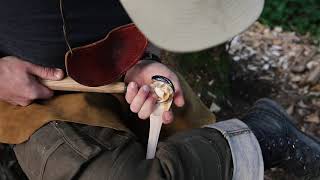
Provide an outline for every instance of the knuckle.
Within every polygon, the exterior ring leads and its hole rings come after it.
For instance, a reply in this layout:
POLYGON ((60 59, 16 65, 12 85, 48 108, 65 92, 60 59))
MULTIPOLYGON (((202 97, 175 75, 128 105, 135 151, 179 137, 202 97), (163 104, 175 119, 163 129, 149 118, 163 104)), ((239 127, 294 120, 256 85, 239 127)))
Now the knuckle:
POLYGON ((43 76, 47 77, 50 77, 54 75, 54 72, 52 68, 46 67, 41 67, 40 70, 42 72, 40 72, 43 76))
POLYGON ((21 60, 14 56, 6 56, 0 59, 5 60, 7 60, 12 62, 16 62, 21 60))
POLYGON ((25 100, 21 102, 20 101, 19 105, 24 107, 29 105, 33 102, 30 100, 25 100))
POLYGON ((26 98, 30 99, 28 100, 33 100, 37 99, 38 96, 36 92, 31 92, 29 93, 28 93, 26 98))
POLYGON ((38 96, 38 92, 32 89, 33 88, 28 88, 25 92, 24 97, 29 100, 33 100, 37 98, 38 96))
POLYGON ((29 63, 29 62, 16 59, 16 61, 15 65, 18 69, 26 71, 28 70, 29 67, 30 69, 31 63, 29 63))
POLYGON ((15 66, 17 67, 15 68, 21 72, 26 73, 27 71, 27 66, 23 64, 18 64, 15 66))

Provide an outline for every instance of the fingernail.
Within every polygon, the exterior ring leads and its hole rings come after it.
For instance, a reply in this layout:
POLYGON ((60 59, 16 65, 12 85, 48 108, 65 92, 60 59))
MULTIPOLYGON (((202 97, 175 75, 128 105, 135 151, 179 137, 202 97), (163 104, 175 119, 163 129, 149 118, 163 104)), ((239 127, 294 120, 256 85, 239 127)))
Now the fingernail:
POLYGON ((178 105, 179 107, 183 107, 184 106, 184 102, 182 101, 180 101, 178 105))
POLYGON ((164 122, 165 124, 169 124, 171 121, 171 116, 167 114, 164 116, 164 122))
POLYGON ((177 100, 175 104, 179 107, 183 107, 185 103, 184 99, 180 99, 178 100, 177 100))
POLYGON ((132 82, 129 84, 129 88, 133 88, 131 89, 136 88, 137 84, 136 86, 136 83, 132 82))

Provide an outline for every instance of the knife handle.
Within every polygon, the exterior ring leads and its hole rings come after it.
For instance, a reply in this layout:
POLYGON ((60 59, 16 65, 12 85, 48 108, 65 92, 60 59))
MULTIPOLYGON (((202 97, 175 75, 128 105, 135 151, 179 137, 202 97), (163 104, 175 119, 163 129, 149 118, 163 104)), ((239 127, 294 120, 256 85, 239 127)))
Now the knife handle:
POLYGON ((57 81, 47 80, 42 80, 41 82, 50 89, 52 90, 63 91, 68 91, 87 92, 106 93, 125 93, 126 89, 126 84, 122 82, 117 82, 102 86, 94 87, 85 86, 78 83, 71 78, 69 77, 67 77, 62 80, 57 81))

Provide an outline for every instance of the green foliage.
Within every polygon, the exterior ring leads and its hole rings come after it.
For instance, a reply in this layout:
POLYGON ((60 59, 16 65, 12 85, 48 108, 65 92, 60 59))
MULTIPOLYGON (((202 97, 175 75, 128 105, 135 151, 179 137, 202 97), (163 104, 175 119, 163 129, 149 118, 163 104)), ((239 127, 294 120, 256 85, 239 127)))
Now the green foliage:
POLYGON ((309 32, 318 39, 320 40, 320 0, 266 0, 264 10, 260 19, 262 23, 272 26, 282 26, 284 29, 298 32, 302 34, 305 34, 309 32))

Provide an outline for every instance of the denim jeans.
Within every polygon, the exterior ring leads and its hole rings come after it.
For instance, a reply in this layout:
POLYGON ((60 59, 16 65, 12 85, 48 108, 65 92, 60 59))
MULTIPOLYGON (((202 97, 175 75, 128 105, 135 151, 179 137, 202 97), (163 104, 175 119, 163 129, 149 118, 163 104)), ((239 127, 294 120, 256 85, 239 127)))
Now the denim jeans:
POLYGON ((256 138, 246 124, 241 121, 236 119, 220 122, 206 126, 212 128, 216 129, 222 133, 227 140, 231 150, 234 168, 233 173, 233 180, 263 180, 264 170, 264 166, 262 154, 259 144, 256 138))

